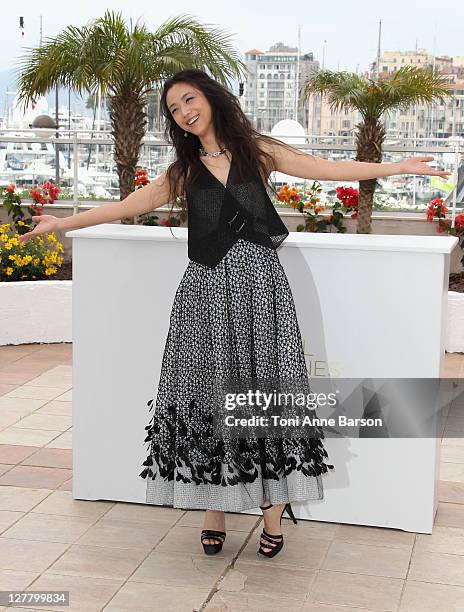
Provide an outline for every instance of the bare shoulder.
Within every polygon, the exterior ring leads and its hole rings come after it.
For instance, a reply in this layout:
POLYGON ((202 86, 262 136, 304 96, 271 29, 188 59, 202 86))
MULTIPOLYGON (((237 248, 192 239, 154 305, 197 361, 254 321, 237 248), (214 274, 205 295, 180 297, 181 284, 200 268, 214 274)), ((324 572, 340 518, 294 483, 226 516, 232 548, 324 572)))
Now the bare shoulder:
POLYGON ((182 195, 184 191, 184 177, 176 168, 170 176, 169 168, 150 183, 152 185, 153 191, 159 193, 159 195, 165 198, 167 203, 169 203, 177 197, 182 195))
POLYGON ((273 162, 273 169, 283 173, 304 178, 313 178, 315 167, 316 158, 312 155, 274 138, 262 135, 258 140, 260 149, 266 153, 273 162))
POLYGON ((279 143, 273 138, 261 135, 256 137, 256 144, 258 148, 262 154, 262 161, 264 162, 267 176, 277 169, 279 153, 279 143))
POLYGON ((152 209, 168 204, 171 200, 171 193, 169 181, 166 170, 155 179, 148 184, 145 188, 149 189, 151 197, 152 209))
POLYGON ((263 135, 259 135, 261 136, 256 137, 256 143, 259 149, 263 152, 273 156, 275 155, 279 147, 279 142, 272 138, 263 135))
POLYGON ((167 197, 169 197, 169 182, 166 170, 150 183, 153 192, 163 193, 167 197))
POLYGON ((275 163, 289 155, 302 154, 299 150, 284 142, 272 137, 261 135, 255 139, 259 148, 273 158, 275 163))

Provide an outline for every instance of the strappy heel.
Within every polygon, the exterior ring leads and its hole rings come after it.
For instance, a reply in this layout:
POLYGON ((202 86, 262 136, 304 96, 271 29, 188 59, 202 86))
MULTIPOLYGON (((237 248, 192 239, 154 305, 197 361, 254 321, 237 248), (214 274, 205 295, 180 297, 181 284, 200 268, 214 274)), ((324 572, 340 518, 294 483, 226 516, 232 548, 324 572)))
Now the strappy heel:
POLYGON ((201 533, 201 540, 202 544, 205 554, 209 555, 213 555, 219 553, 222 549, 223 543, 226 537, 226 533, 222 531, 218 531, 209 529, 204 529, 201 533), (217 542, 213 544, 205 544, 203 540, 210 539, 217 540, 217 542))
MULTIPOLYGON (((283 538, 283 534, 270 534, 263 529, 261 534, 260 547, 257 553, 270 558, 271 558, 278 554, 283 547, 284 542, 283 538), (263 544, 262 540, 263 540, 270 545, 263 544)), ((280 525, 285 510, 296 525, 297 521, 295 517, 290 503, 286 503, 282 511, 280 518, 280 525)), ((273 503, 264 507, 260 506, 263 511, 273 507, 273 503)))

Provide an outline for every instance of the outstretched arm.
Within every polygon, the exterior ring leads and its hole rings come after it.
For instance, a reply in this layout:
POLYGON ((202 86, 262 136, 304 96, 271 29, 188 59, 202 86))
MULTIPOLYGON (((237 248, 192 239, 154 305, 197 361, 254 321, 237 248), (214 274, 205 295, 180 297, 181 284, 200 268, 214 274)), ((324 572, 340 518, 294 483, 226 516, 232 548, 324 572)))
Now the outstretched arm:
POLYGON ((157 179, 141 188, 133 192, 121 201, 102 205, 87 211, 63 218, 58 219, 58 229, 62 230, 77 229, 137 216, 148 212, 164 204, 168 203, 169 199, 169 190, 165 173, 157 179))
POLYGON ((352 181, 357 180, 364 180, 388 176, 404 174, 429 175, 447 178, 451 173, 434 169, 425 163, 434 159, 433 157, 415 157, 407 158, 397 163, 375 163, 351 161, 330 161, 301 151, 297 149, 266 143, 261 140, 260 145, 273 156, 276 169, 281 172, 292 176, 314 180, 352 181))
POLYGON ((78 229, 141 215, 170 202, 170 192, 166 172, 147 185, 133 192, 122 201, 108 203, 83 212, 62 218, 58 218, 52 215, 43 215, 33 216, 32 220, 38 222, 32 231, 26 233, 18 238, 19 243, 24 242, 38 235, 54 231, 65 231, 73 229, 78 229))

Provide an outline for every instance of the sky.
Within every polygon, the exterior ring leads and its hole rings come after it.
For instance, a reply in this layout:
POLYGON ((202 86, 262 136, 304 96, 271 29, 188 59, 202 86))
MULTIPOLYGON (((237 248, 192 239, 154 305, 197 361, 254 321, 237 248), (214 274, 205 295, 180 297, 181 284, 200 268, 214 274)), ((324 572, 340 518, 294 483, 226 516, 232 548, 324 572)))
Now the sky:
POLYGON ((38 45, 41 13, 44 37, 54 36, 69 25, 80 26, 102 15, 108 9, 122 12, 127 20, 143 20, 148 27, 154 30, 171 16, 186 14, 196 17, 200 22, 222 28, 230 34, 237 49, 243 52, 254 47, 264 51, 279 40, 291 46, 298 45, 298 26, 301 26, 301 49, 304 53, 312 51, 320 62, 325 46, 325 67, 333 70, 366 71, 377 55, 378 25, 382 19, 382 50, 390 50, 424 48, 439 55, 464 55, 464 2, 460 0, 421 0, 385 0, 381 2, 374 0, 328 0, 316 2, 309 0, 273 0, 245 2, 238 0, 174 0, 167 2, 140 0, 123 1, 85 0, 68 3, 55 0, 19 0, 15 2, 2 2, 2 35, 0 39, 0 71, 13 68, 18 58, 29 47, 38 45), (23 38, 19 27, 19 16, 24 16, 25 29, 23 38))

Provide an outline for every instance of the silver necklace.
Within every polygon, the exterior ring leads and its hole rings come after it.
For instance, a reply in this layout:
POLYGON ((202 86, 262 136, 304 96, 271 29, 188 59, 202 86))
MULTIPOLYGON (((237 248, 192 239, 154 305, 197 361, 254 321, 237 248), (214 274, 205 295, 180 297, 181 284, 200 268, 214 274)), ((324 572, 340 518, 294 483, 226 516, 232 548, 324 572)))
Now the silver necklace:
POLYGON ((199 150, 200 155, 203 156, 212 157, 216 157, 223 154, 227 151, 227 148, 224 148, 219 151, 212 152, 210 153, 206 151, 203 147, 200 147, 199 150))

